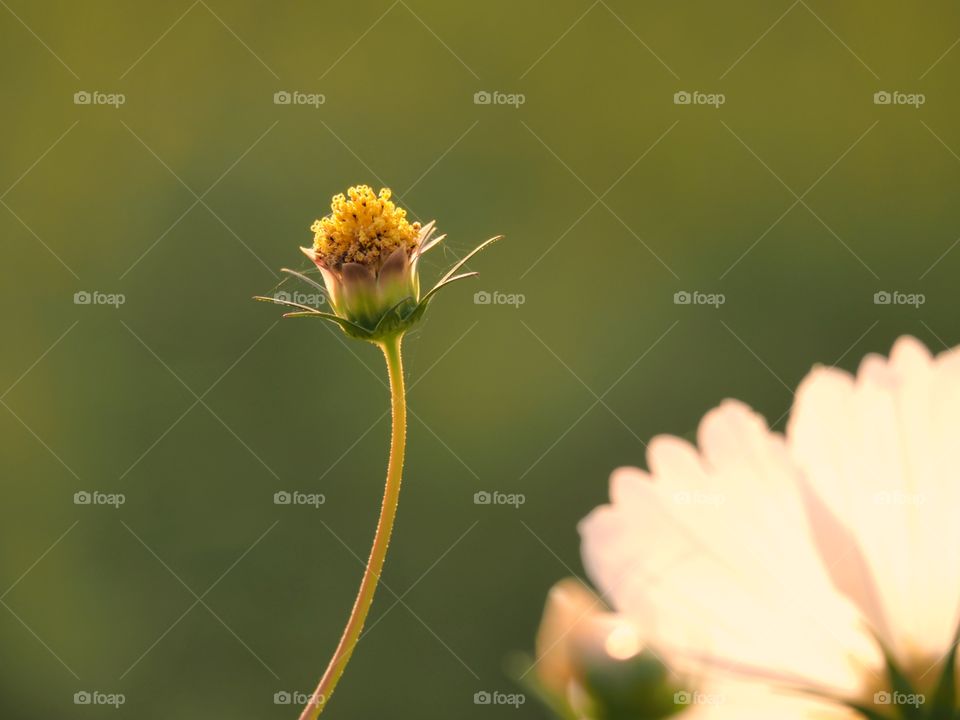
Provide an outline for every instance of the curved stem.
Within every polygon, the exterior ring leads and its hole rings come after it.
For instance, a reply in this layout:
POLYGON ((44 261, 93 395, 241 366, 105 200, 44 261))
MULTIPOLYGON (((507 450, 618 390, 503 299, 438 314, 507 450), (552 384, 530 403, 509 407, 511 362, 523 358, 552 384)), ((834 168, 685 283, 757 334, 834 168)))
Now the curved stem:
POLYGON ((405 395, 401 351, 401 335, 379 343, 385 357, 390 381, 392 417, 391 447, 382 506, 371 551, 355 602, 342 636, 333 656, 313 695, 300 716, 300 720, 316 720, 329 700, 358 642, 380 578, 394 523, 398 504, 404 458, 406 430, 406 418, 405 395))

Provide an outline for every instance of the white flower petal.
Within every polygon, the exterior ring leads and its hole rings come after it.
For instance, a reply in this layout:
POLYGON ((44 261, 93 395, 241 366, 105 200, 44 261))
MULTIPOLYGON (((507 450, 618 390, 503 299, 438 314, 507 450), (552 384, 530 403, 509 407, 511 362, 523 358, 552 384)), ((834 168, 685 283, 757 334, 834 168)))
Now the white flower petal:
POLYGON ((814 548, 799 489, 799 474, 787 454, 782 438, 768 431, 762 419, 740 403, 728 401, 705 417, 699 431, 700 452, 676 438, 657 438, 647 452, 652 475, 629 469, 618 470, 612 478, 612 504, 597 509, 581 523, 582 552, 589 574, 615 608, 651 631, 651 643, 666 650, 678 673, 689 672, 698 659, 781 681, 813 684, 843 692, 861 690, 865 665, 873 666, 878 658, 858 626, 856 609, 835 589, 814 548))
POLYGON ((817 530, 824 564, 841 565, 860 550, 867 573, 848 566, 834 574, 839 586, 860 606, 866 618, 899 656, 939 656, 947 650, 957 626, 960 595, 960 524, 955 516, 960 505, 960 352, 954 350, 933 359, 925 347, 914 338, 900 338, 888 359, 874 355, 865 358, 855 380, 839 370, 816 368, 800 386, 788 430, 790 450, 825 508, 849 529, 846 539, 817 530), (850 547, 850 537, 855 537, 859 548, 850 547))

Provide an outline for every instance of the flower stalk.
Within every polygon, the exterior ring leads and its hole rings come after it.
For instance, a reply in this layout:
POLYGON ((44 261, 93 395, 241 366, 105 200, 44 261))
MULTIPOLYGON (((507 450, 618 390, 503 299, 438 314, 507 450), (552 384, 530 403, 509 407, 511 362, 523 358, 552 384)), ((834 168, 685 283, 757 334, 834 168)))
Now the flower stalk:
POLYGON ((358 643, 380 579, 396 515, 403 469, 406 429, 406 410, 401 348, 403 334, 421 320, 437 292, 455 282, 476 276, 476 272, 459 272, 471 258, 501 237, 489 238, 464 256, 429 290, 421 295, 418 269, 423 254, 440 243, 445 236, 434 236, 435 223, 407 222, 406 211, 392 203, 390 189, 384 188, 377 194, 367 185, 356 186, 332 198, 331 214, 314 222, 310 229, 314 232, 313 246, 300 249, 314 263, 323 280, 323 285, 299 271, 283 268, 285 273, 321 291, 330 312, 292 301, 289 297, 258 296, 254 299, 287 307, 284 317, 321 319, 335 324, 348 336, 375 344, 384 352, 389 378, 392 413, 391 447, 383 500, 375 535, 360 587, 341 639, 313 695, 301 715, 299 720, 315 720, 326 706, 358 643))
POLYGON ((347 665, 358 642, 376 591, 385 560, 397 511, 402 479, 406 433, 406 405, 401 346, 403 335, 397 335, 378 343, 385 358, 388 373, 391 397, 392 429, 390 451, 383 499, 379 518, 371 550, 356 599, 339 643, 315 691, 301 715, 299 720, 316 720, 335 689, 347 665))

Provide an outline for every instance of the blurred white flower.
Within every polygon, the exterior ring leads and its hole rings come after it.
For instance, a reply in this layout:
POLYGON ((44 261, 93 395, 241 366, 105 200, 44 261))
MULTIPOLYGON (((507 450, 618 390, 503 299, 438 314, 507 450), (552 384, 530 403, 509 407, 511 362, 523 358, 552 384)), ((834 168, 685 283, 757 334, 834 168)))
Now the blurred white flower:
MULTIPOLYGON (((611 478, 611 503, 594 510, 580 525, 583 558, 589 574, 615 609, 641 627, 675 672, 700 679, 703 692, 722 692, 726 702, 697 709, 711 719, 761 716, 783 718, 851 718, 850 704, 871 717, 889 717, 896 703, 926 704, 944 701, 942 678, 954 679, 952 659, 960 606, 960 367, 960 348, 934 357, 914 338, 901 338, 889 357, 866 356, 856 377, 832 368, 815 368, 798 388, 785 439, 742 403, 729 400, 703 417, 695 447, 673 436, 655 437, 648 449, 649 472, 621 467, 611 478), (893 668, 902 675, 899 685, 891 682, 893 668)), ((953 695, 946 698, 952 711, 958 705, 953 695)))

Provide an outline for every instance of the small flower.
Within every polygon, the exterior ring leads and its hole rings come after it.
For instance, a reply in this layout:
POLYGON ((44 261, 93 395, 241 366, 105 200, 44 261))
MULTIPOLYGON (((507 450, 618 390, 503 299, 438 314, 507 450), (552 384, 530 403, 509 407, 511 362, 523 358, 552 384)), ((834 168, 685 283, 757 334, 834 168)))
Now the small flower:
POLYGON ((330 215, 316 220, 311 227, 314 237, 313 246, 300 249, 316 264, 324 282, 323 286, 303 274, 288 269, 284 271, 324 291, 333 312, 327 313, 296 303, 269 297, 255 298, 295 308, 284 317, 317 317, 335 322, 349 335, 376 343, 403 333, 418 321, 435 293, 452 282, 476 275, 475 273, 456 274, 470 258, 500 237, 487 240, 462 259, 429 291, 421 297, 418 267, 421 256, 442 241, 445 235, 435 236, 435 221, 425 225, 407 220, 405 210, 396 206, 390 189, 382 188, 377 195, 368 185, 358 185, 332 199, 330 215))
MULTIPOLYGON (((960 501, 960 347, 935 357, 914 338, 900 338, 888 358, 866 356, 855 378, 834 368, 815 368, 799 386, 785 437, 769 430, 763 419, 739 402, 727 401, 704 417, 698 432, 698 449, 675 437, 655 437, 648 449, 649 472, 623 467, 611 477, 611 503, 593 511, 580 525, 585 566, 616 610, 651 631, 651 641, 681 673, 691 662, 710 668, 710 682, 732 680, 791 700, 789 714, 768 708, 764 717, 829 718, 956 718, 960 709, 956 662, 960 600, 960 527, 955 514, 960 501)), ((723 718, 746 718, 734 695, 723 718)))

